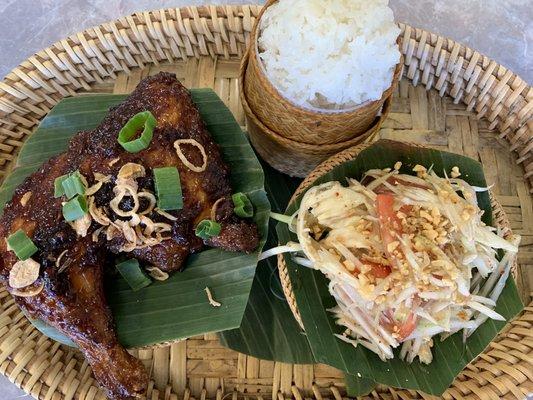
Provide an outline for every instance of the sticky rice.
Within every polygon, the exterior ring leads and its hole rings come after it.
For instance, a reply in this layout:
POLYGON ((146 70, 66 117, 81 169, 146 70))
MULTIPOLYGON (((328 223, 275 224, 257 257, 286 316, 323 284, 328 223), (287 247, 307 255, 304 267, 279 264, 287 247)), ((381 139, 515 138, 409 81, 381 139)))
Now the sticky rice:
POLYGON ((391 85, 394 69, 401 56, 396 42, 400 31, 393 18, 393 13, 386 0, 367 1, 363 0, 280 0, 265 11, 259 27, 258 50, 267 77, 280 93, 290 101, 301 107, 315 109, 350 109, 366 102, 380 99, 384 91, 391 85))

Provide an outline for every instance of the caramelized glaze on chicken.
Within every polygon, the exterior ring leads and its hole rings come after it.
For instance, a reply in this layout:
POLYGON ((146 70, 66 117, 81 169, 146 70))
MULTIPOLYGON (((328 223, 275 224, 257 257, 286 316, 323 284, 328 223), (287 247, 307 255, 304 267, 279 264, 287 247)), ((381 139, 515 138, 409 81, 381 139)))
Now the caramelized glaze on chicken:
MULTIPOLYGON (((57 177, 78 170, 85 178, 89 187, 95 183, 98 175, 110 177, 93 196, 95 205, 105 210, 113 197, 117 174, 126 163, 142 164, 147 173, 135 180, 138 189, 154 193, 153 168, 175 166, 179 169, 184 205, 180 211, 169 211, 166 216, 153 210, 146 215, 152 222, 167 224, 171 227, 162 241, 153 245, 128 249, 128 255, 167 272, 179 270, 190 253, 198 252, 206 245, 234 251, 251 252, 258 246, 258 232, 254 224, 233 214, 228 168, 223 161, 218 146, 214 143, 204 125, 188 91, 178 82, 173 74, 162 73, 145 79, 123 103, 111 109, 100 126, 93 130, 78 133, 70 142, 68 151, 51 159, 19 186, 0 220, 0 277, 21 307, 33 318, 38 318, 57 328, 75 342, 88 360, 97 379, 111 398, 120 400, 141 397, 147 385, 148 377, 141 363, 129 354, 118 342, 103 291, 104 268, 113 268, 113 254, 124 253, 126 239, 120 231, 110 237, 101 232, 103 227, 92 219, 82 237, 62 216, 62 198, 54 198, 54 182, 57 177), (40 264, 39 279, 30 287, 18 291, 8 285, 10 270, 18 260, 15 254, 7 247, 5 238, 21 228, 39 249, 32 258, 40 264), (150 147, 138 153, 128 153, 116 142, 119 131, 132 116, 147 109, 158 121, 150 147), (196 173, 180 161, 173 144, 177 139, 193 139, 204 148, 207 158, 206 170, 196 173), (221 234, 204 242, 193 233, 199 220, 214 218, 221 226, 221 234)), ((198 148, 185 143, 181 148, 184 156, 194 165, 202 165, 203 157, 198 148)), ((127 220, 110 212, 108 216, 111 220, 127 220)), ((120 206, 126 210, 130 207, 126 197, 120 206)))

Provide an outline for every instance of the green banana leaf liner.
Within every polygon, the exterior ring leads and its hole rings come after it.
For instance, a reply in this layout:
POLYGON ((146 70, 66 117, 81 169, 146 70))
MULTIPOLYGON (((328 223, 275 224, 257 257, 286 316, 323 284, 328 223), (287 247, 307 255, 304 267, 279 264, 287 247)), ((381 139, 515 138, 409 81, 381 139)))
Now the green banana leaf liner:
MULTIPOLYGON (((369 391, 372 381, 394 387, 418 390, 434 395, 441 395, 451 384, 455 378, 497 335, 500 330, 505 326, 505 322, 488 320, 463 344, 461 331, 442 341, 437 339, 433 348, 434 359, 429 365, 423 364, 416 360, 410 364, 401 360, 397 357, 386 362, 380 360, 377 355, 361 346, 356 348, 336 338, 333 334, 342 333, 343 328, 335 324, 332 314, 326 310, 335 306, 335 301, 328 290, 326 277, 319 271, 300 266, 292 262, 290 256, 286 254, 285 259, 297 304, 305 329, 306 335, 316 362, 328 364, 349 374, 347 381, 352 394, 362 394, 369 391)), ((338 166, 312 183, 311 187, 330 181, 345 182, 348 176, 359 180, 368 169, 392 167, 398 161, 402 162, 401 173, 413 174, 412 169, 418 163, 428 168, 432 166, 437 174, 443 176, 444 171, 450 171, 452 167, 458 166, 465 181, 472 185, 486 187, 482 166, 479 162, 461 155, 385 140, 375 143, 359 153, 357 157, 338 166)), ((518 294, 514 279, 510 276, 497 303, 496 311, 502 315, 509 321, 521 311, 523 306, 518 294)), ((484 212, 483 222, 492 225, 492 215, 489 194, 481 191, 478 195, 479 206, 484 212)), ((281 223, 276 226, 280 244, 298 240, 288 229, 287 225, 281 223)), ((290 215, 297 210, 303 194, 288 206, 285 214, 290 215)))
MULTIPOLYGON (((260 164, 243 132, 231 113, 217 95, 211 89, 192 89, 191 94, 209 131, 221 150, 224 158, 231 170, 231 182, 233 191, 246 193, 254 205, 255 210, 254 219, 258 226, 262 239, 260 246, 254 254, 232 253, 217 249, 209 249, 189 257, 184 271, 172 274, 168 280, 154 283, 134 293, 119 275, 110 276, 106 281, 106 296, 112 311, 119 340, 126 347, 141 347, 164 342, 177 340, 209 332, 216 332, 239 327, 246 307, 256 268, 258 255, 266 240, 270 207, 264 188, 264 175, 260 164), (209 286, 214 298, 223 305, 217 308, 210 306, 204 288, 209 286)), ((111 107, 123 101, 127 95, 84 95, 61 100, 42 121, 37 129, 24 145, 19 154, 14 169, 0 188, 0 207, 10 200, 15 187, 51 157, 66 150, 70 138, 79 131, 91 129, 97 126, 111 107)), ((40 321, 33 321, 34 325, 46 335, 58 341, 72 345, 71 341, 56 330, 40 321)))

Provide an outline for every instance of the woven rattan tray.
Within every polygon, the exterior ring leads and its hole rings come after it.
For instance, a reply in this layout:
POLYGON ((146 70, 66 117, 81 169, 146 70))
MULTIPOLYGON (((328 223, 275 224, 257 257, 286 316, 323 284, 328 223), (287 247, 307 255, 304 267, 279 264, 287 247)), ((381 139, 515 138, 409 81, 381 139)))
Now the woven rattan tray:
MULTIPOLYGON (((390 115, 379 133, 380 137, 411 141, 464 154, 479 159, 484 163, 487 180, 494 183, 493 191, 508 216, 512 230, 523 237, 519 262, 518 283, 525 304, 530 304, 519 318, 510 324, 479 358, 462 372, 443 397, 459 399, 523 398, 533 390, 533 305, 529 303, 532 280, 533 248, 533 211, 531 189, 533 178, 533 144, 532 135, 533 91, 523 80, 495 62, 455 42, 403 24, 404 77, 395 93, 390 115)), ((216 7, 206 7, 163 10, 138 14, 96 27, 63 40, 25 61, 0 83, 0 180, 10 171, 19 148, 44 116, 61 98, 83 92, 127 93, 133 89, 142 77, 162 70, 174 72, 189 87, 213 87, 243 125, 244 117, 239 100, 237 78, 240 58, 259 10, 258 6, 216 7)), ((324 365, 293 365, 260 360, 222 348, 215 335, 206 335, 166 346, 134 351, 151 373, 152 379, 148 393, 148 399, 256 397, 279 399, 290 398, 342 398, 345 393, 342 373, 324 365)), ((29 324, 6 291, 0 289, 0 372, 36 398, 57 400, 70 399, 90 400, 103 398, 86 363, 78 353, 43 336, 29 324)), ((368 398, 397 399, 430 398, 424 394, 381 387, 368 398)))

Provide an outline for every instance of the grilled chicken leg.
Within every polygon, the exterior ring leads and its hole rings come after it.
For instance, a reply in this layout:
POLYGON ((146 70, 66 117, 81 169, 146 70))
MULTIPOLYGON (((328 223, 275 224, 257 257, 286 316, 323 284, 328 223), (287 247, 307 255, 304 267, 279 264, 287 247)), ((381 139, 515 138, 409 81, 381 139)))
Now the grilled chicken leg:
POLYGON ((103 254, 99 249, 93 248, 86 239, 76 243, 67 253, 69 265, 64 272, 58 273, 58 268, 50 268, 46 270, 44 290, 37 295, 17 299, 33 317, 38 318, 54 325, 74 340, 89 362, 96 378, 108 392, 110 396, 120 399, 134 397, 143 393, 148 379, 147 373, 139 360, 130 355, 118 342, 114 330, 111 314, 106 304, 103 289, 103 254))
POLYGON ((199 251, 206 245, 237 251, 251 252, 259 245, 256 225, 233 214, 228 168, 224 163, 217 145, 212 141, 188 92, 172 74, 161 73, 142 81, 126 101, 111 110, 99 127, 91 131, 80 132, 71 141, 67 152, 52 158, 18 187, 0 219, 0 278, 30 316, 40 319, 57 328, 75 342, 88 360, 97 379, 112 399, 122 400, 140 397, 147 385, 148 377, 140 362, 128 354, 118 342, 103 290, 104 269, 113 266, 113 254, 125 254, 166 272, 179 270, 190 253, 199 251), (54 196, 54 183, 57 178, 78 170, 92 194, 88 197, 90 213, 73 222, 66 222, 62 213, 62 205, 67 199, 54 196), (40 265, 38 277, 32 284, 22 288, 11 287, 10 279, 18 259, 4 239, 21 229, 39 249, 31 258, 40 265), (133 115, 150 110, 157 122, 149 148, 137 153, 126 152, 116 140, 120 130, 133 115), (183 195, 183 209, 165 212, 156 209, 153 168, 170 167, 178 168, 183 195), (219 236, 203 240, 195 235, 194 228, 202 219, 212 219, 221 225, 219 236), (113 202, 124 187, 129 191, 113 208, 113 202), (177 141, 182 143, 178 151, 176 145, 177 141), (135 174, 123 175, 133 169, 135 174))

